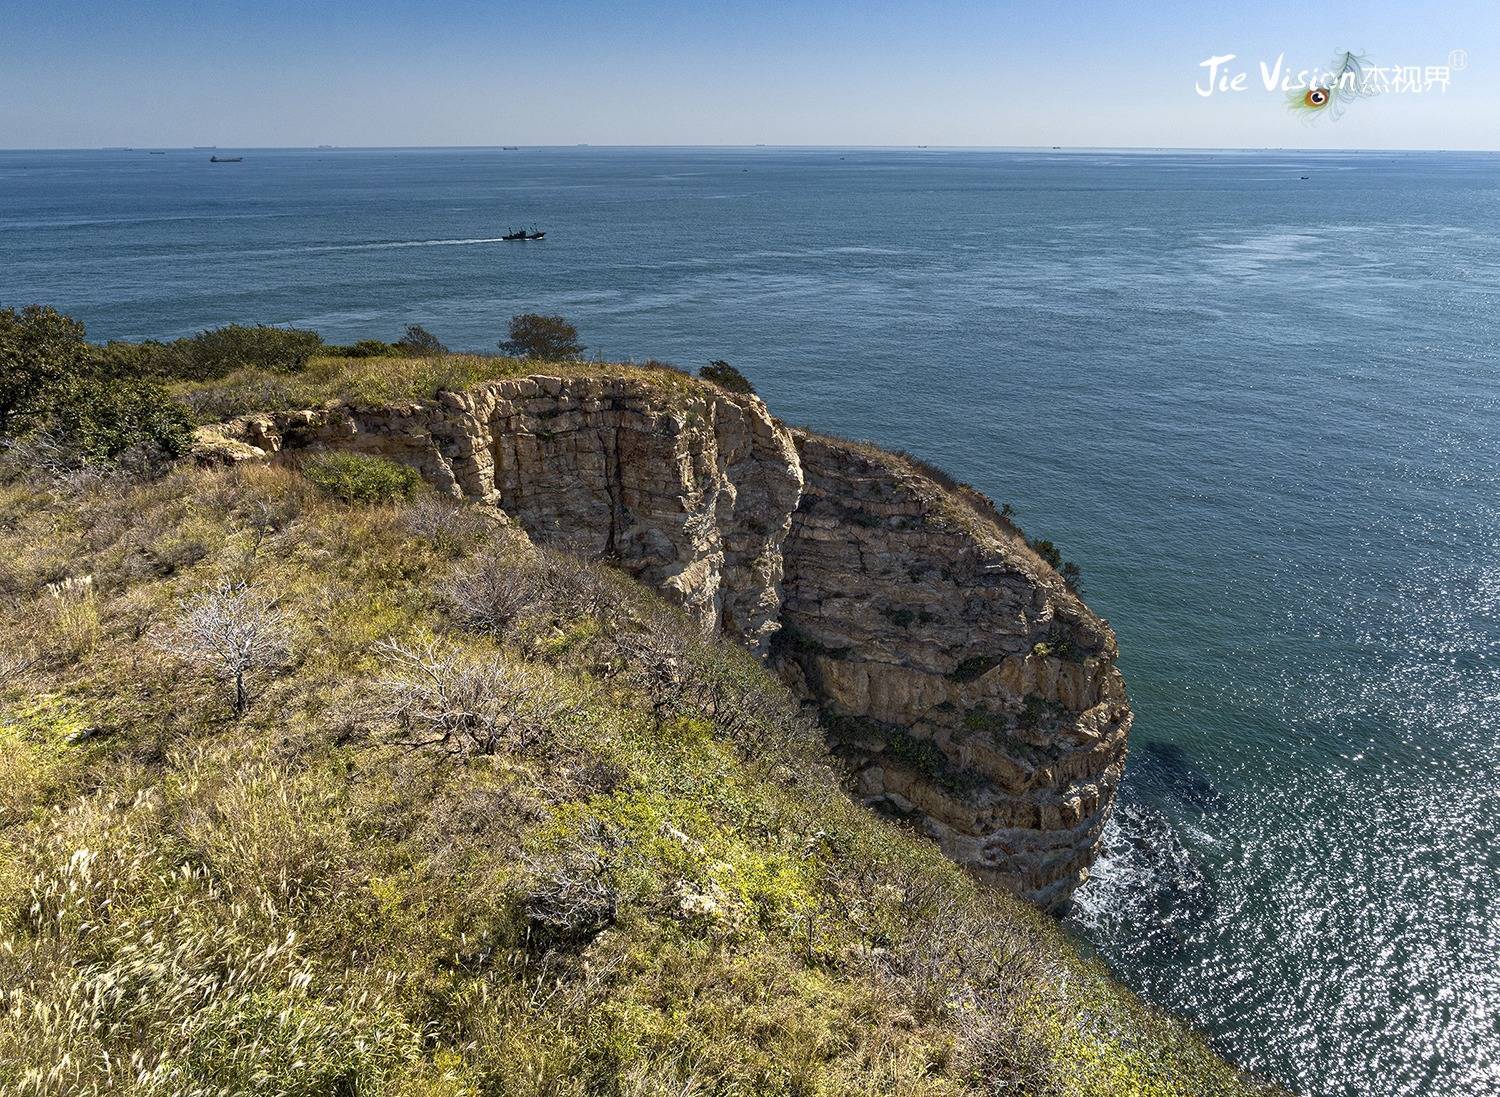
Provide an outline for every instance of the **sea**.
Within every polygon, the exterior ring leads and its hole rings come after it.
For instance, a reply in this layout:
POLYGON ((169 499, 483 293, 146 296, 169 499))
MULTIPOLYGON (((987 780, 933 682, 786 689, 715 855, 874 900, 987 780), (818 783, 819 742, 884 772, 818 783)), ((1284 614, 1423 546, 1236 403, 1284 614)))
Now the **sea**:
POLYGON ((1265 1078, 1314 1097, 1481 1097, 1500 1092, 1500 157, 1481 153, 530 147, 517 149, 0 151, 0 306, 50 303, 84 321, 93 339, 168 339, 230 322, 298 325, 334 341, 394 337, 419 322, 455 349, 493 350, 511 314, 538 310, 570 317, 593 353, 696 367, 723 358, 742 370, 784 420, 915 452, 1015 508, 1021 524, 1081 565, 1084 596, 1114 625, 1137 718, 1125 780, 1102 857, 1066 925, 1141 995, 1195 1024, 1229 1057, 1265 1078), (545 240, 504 243, 506 230, 535 226, 545 240))

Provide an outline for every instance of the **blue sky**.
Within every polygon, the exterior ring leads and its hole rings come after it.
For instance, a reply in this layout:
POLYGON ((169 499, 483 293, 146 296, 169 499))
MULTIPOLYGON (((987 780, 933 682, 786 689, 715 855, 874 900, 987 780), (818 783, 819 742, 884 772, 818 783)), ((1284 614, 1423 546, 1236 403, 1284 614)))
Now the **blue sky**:
POLYGON ((549 3, 383 0, 228 0, 52 0, 44 5, 0 0, 0 147, 546 144, 864 144, 1396 148, 1500 148, 1500 5, 1493 1, 1278 4, 1096 0, 968 3, 722 2, 555 0, 549 3), (1338 120, 1308 124, 1285 111, 1282 96, 1261 91, 1257 65, 1284 52, 1290 69, 1321 65, 1347 47, 1382 65, 1445 65, 1454 49, 1466 51, 1469 63, 1444 93, 1394 94, 1355 104, 1338 120), (1250 74, 1248 91, 1201 97, 1193 92, 1207 57, 1230 52, 1250 74))

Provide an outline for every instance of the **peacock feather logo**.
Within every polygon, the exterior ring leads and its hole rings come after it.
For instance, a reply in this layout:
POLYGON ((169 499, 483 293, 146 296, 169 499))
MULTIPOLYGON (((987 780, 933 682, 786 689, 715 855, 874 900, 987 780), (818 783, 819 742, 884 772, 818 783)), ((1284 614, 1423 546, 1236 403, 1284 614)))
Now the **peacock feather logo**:
POLYGON ((1332 120, 1340 117, 1352 101, 1375 94, 1375 87, 1369 73, 1369 60, 1346 50, 1334 60, 1327 70, 1305 85, 1290 90, 1288 101, 1288 108, 1308 120, 1326 117, 1332 120))

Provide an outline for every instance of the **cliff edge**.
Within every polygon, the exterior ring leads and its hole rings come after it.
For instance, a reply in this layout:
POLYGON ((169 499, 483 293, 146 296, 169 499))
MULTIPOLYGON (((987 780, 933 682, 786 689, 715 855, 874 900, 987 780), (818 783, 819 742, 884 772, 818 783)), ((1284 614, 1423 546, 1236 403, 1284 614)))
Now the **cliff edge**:
POLYGON ((540 374, 486 382, 435 398, 374 407, 335 403, 315 409, 244 416, 198 431, 197 454, 203 461, 283 460, 305 451, 346 450, 383 456, 414 468, 447 495, 498 505, 535 540, 608 561, 679 602, 706 632, 739 637, 822 715, 831 745, 848 762, 856 795, 883 811, 907 818, 978 875, 1050 909, 1061 909, 1088 872, 1120 777, 1131 719, 1112 633, 981 496, 946 486, 901 455, 789 428, 772 417, 761 400, 672 374, 636 376, 540 374))

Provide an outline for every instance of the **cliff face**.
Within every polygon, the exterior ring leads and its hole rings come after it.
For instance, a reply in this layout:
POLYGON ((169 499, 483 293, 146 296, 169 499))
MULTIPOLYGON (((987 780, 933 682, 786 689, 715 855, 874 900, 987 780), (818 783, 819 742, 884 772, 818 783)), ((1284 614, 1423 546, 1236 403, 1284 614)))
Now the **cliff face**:
POLYGON ((204 458, 257 459, 308 449, 348 449, 401 460, 450 495, 497 503, 536 540, 607 559, 677 600, 705 629, 740 636, 824 714, 832 745, 850 761, 858 794, 874 806, 910 818, 975 873, 1052 909, 1064 905, 1097 852, 1100 832, 1122 770, 1130 719, 1112 633, 1013 532, 986 516, 984 502, 945 488, 900 457, 788 429, 771 417, 762 401, 683 380, 537 376, 491 382, 432 401, 378 409, 341 407, 246 417, 199 433, 204 458))

